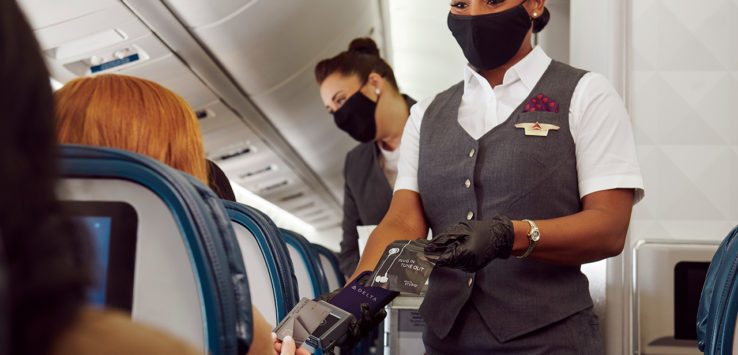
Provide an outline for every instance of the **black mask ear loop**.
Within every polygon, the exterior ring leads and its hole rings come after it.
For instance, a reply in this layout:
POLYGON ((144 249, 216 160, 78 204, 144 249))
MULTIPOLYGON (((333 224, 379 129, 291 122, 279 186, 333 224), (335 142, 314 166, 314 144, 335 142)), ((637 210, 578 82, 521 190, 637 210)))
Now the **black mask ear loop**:
MULTIPOLYGON (((533 26, 533 22, 535 21, 535 17, 533 17, 530 15, 528 15, 530 19, 531 25, 532 28, 533 26)), ((517 6, 523 6, 527 1, 528 0, 524 0, 517 6)), ((537 14, 535 11, 533 15, 536 16, 537 14)), ((527 14, 527 10, 526 8, 526 12, 527 14)))
MULTIPOLYGON (((360 90, 356 92, 359 93, 364 86, 368 85, 369 77, 367 76, 368 77, 364 80, 359 89, 360 90)), ((375 103, 378 103, 379 99, 380 94, 381 96, 381 91, 379 88, 375 88, 375 94, 377 95, 377 99, 375 103)))

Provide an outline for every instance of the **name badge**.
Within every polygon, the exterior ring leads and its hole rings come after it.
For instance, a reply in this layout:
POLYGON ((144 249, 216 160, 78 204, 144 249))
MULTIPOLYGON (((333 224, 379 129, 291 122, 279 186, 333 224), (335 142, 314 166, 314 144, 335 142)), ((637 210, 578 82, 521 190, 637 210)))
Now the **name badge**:
POLYGON ((526 136, 539 136, 544 137, 548 136, 548 132, 551 130, 558 130, 561 128, 555 125, 549 124, 541 124, 537 122, 535 123, 520 123, 515 125, 516 128, 520 128, 524 129, 526 136))

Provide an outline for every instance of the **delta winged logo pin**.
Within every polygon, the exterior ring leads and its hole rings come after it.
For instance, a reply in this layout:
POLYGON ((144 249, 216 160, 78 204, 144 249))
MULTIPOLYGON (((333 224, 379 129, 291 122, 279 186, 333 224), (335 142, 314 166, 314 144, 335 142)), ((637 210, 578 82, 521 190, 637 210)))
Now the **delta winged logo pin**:
POLYGON ((520 128, 524 129, 526 136, 537 136, 544 137, 548 136, 549 130, 558 130, 561 128, 555 125, 535 122, 536 123, 520 123, 515 125, 516 128, 520 128))

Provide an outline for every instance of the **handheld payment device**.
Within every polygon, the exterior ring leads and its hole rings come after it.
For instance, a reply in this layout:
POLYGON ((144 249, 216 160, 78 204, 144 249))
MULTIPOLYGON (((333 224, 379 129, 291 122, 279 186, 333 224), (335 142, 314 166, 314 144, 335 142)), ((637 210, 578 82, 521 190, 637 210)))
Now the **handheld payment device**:
POLYGON ((323 301, 319 301, 318 303, 330 308, 330 312, 319 324, 317 328, 308 336, 303 345, 308 350, 320 349, 325 350, 332 349, 341 338, 347 333, 349 325, 355 320, 351 313, 323 301))
POLYGON ((299 302, 274 330, 280 340, 289 335, 294 339, 297 347, 302 346, 312 353, 317 349, 331 349, 346 334, 349 326, 355 319, 350 313, 323 301, 318 301, 302 298, 299 302))

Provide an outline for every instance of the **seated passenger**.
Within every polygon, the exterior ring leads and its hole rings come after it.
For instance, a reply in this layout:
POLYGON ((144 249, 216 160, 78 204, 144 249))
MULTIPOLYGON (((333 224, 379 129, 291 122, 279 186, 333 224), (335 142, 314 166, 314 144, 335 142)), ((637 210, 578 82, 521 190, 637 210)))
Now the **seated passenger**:
POLYGON ((208 176, 208 182, 210 187, 221 199, 235 202, 236 200, 235 194, 226 175, 218 165, 211 160, 207 160, 208 176))
MULTIPOLYGON (((56 123, 59 142, 110 147, 127 150, 154 158, 174 168, 192 175, 204 183, 208 184, 208 171, 201 134, 195 113, 181 97, 160 85, 144 79, 121 75, 108 74, 94 77, 79 78, 71 81, 55 93, 56 105, 56 123)), ((271 351, 269 342, 270 326, 253 306, 254 338, 249 354, 265 354, 271 351)), ((282 353, 294 353, 294 343, 290 343, 282 353)), ((273 338, 275 348, 283 348, 273 338)))
POLYGON ((207 165, 199 126, 194 112, 182 98, 160 85, 147 80, 128 76, 110 74, 93 77, 85 77, 72 80, 55 93, 56 105, 56 124, 59 143, 66 143, 102 146, 127 150, 151 157, 174 168, 187 173, 206 183, 208 179, 207 165))

